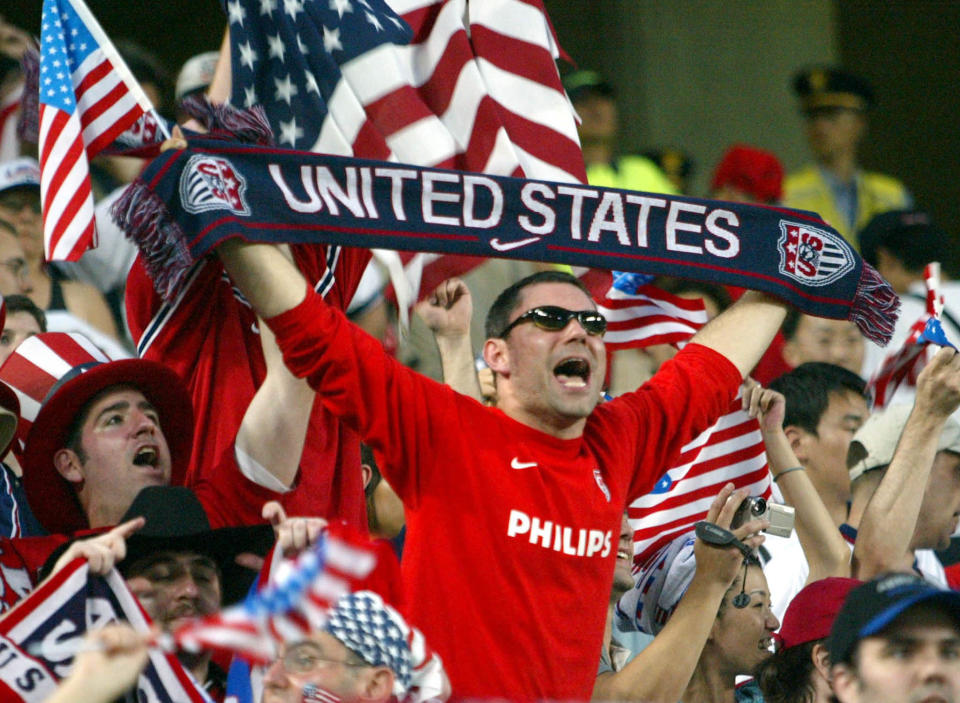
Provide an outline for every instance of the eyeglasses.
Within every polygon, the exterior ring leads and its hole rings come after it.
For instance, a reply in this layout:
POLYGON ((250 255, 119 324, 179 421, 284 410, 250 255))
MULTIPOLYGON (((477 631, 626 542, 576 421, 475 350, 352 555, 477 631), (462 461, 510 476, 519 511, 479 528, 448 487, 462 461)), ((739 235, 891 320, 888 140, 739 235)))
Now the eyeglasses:
POLYGON ((363 667, 369 665, 365 663, 358 663, 324 657, 318 646, 308 642, 295 645, 287 650, 283 655, 281 659, 284 670, 291 674, 305 674, 311 672, 321 664, 326 664, 330 665, 337 664, 349 667, 363 667))
POLYGON ((506 327, 498 337, 505 338, 512 329, 518 325, 527 322, 531 322, 541 329, 549 331, 561 331, 568 325, 571 319, 576 318, 585 331, 591 336, 601 336, 606 332, 607 320, 603 315, 595 310, 572 311, 558 306, 541 306, 526 311, 506 327))
POLYGON ((4 266, 10 270, 11 274, 21 280, 23 280, 27 278, 29 274, 29 268, 27 262, 23 259, 15 258, 5 261, 0 261, 0 266, 4 266))

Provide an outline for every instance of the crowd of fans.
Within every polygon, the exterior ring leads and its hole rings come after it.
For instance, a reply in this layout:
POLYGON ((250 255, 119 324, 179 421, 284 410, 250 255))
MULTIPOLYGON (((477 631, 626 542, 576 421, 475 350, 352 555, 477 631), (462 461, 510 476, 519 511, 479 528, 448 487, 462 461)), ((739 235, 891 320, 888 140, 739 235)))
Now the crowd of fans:
MULTIPOLYGON (((887 353, 864 339, 854 323, 807 316, 762 293, 669 279, 655 283, 676 296, 703 300, 710 320, 681 351, 669 344, 607 353, 602 340, 606 324, 587 286, 561 266, 492 261, 442 285, 416 307, 419 318, 398 345, 378 265, 345 251, 336 264, 336 283, 321 297, 314 285, 325 268, 325 246, 224 243, 190 280, 190 295, 164 302, 108 209, 144 164, 128 157, 101 157, 93 166, 100 246, 76 264, 44 262, 39 167, 27 144, 0 160, 0 289, 6 313, 0 338, 0 449, 4 455, 0 511, 0 620, 79 558, 98 576, 117 570, 156 628, 145 633, 121 622, 91 630, 50 701, 112 701, 133 687, 161 633, 242 600, 271 550, 290 557, 315 544, 328 523, 344 522, 392 545, 400 557, 402 589, 348 593, 302 639, 286 638, 259 678, 263 702, 464 698, 664 701, 960 701, 960 572, 940 561, 960 516, 960 358, 952 348, 938 350, 882 411, 872 412, 868 383, 887 353), (767 535, 768 517, 736 518, 747 493, 727 485, 712 500, 703 524, 637 564, 627 506, 651 490, 688 442, 713 424, 737 393, 759 425, 777 501, 796 510, 791 536, 767 535)), ((868 82, 836 67, 799 70, 793 82, 814 160, 787 175, 773 152, 734 142, 713 171, 708 198, 818 211, 892 284, 903 306, 890 348, 898 349, 925 308, 924 265, 936 260, 951 265, 949 240, 895 178, 862 169, 856 156, 875 97, 868 82)), ((615 88, 594 71, 566 74, 590 184, 650 192, 685 194, 693 163, 678 149, 630 153, 619 144, 615 88)), ((216 79, 217 51, 194 57, 172 82, 154 57, 132 45, 120 47, 137 78, 162 106, 204 90, 216 79)), ((217 701, 227 694, 226 663, 202 649, 178 652, 179 665, 217 701)), ((0 21, 0 48, 6 56, 0 90, 15 90, 28 34, 0 21)), ((948 339, 960 339, 957 286, 944 277, 942 320, 948 339)), ((185 146, 177 134, 164 147, 185 146)))

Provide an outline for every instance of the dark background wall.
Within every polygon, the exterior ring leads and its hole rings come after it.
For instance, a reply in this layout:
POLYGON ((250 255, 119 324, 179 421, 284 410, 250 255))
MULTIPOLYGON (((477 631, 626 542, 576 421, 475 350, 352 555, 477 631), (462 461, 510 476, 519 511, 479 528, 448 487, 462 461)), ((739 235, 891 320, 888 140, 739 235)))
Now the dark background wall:
MULTIPOLYGON (((956 86, 960 70, 960 0, 831 1, 827 0, 683 0, 673 4, 646 0, 545 0, 562 45, 581 66, 603 70, 619 88, 624 116, 623 140, 625 148, 676 145, 692 151, 699 166, 694 189, 703 194, 710 172, 729 142, 746 141, 776 151, 789 169, 798 166, 807 156, 788 83, 792 71, 805 63, 841 61, 876 84, 880 101, 863 154, 865 164, 904 179, 917 198, 955 237, 960 231, 960 129, 960 91, 956 86)), ((219 3, 213 0, 89 0, 88 4, 111 36, 133 38, 161 55, 173 72, 188 56, 218 47, 224 23, 219 3)), ((3 2, 3 15, 23 27, 37 27, 41 0, 3 2)))
MULTIPOLYGON (((837 34, 840 57, 851 69, 862 73, 877 85, 880 103, 871 127, 872 134, 863 151, 864 160, 868 165, 887 170, 899 176, 912 190, 919 205, 930 210, 956 241, 960 238, 960 57, 960 2, 924 0, 901 1, 895 2, 840 2, 837 7, 837 34)), ((960 262, 955 261, 951 267, 955 275, 960 273, 960 262)))

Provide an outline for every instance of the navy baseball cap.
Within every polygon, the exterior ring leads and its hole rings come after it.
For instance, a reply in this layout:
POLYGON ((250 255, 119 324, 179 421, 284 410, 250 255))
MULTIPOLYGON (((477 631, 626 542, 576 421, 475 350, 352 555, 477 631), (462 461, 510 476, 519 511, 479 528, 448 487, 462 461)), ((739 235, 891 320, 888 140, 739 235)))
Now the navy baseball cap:
POLYGON ((866 583, 852 590, 848 595, 833 624, 827 646, 832 663, 849 663, 860 640, 879 634, 896 620, 903 613, 914 606, 923 603, 933 604, 949 615, 960 625, 960 593, 941 589, 912 574, 898 573, 884 576, 866 583))
POLYGON ((825 109, 845 109, 864 111, 875 105, 875 96, 872 86, 863 78, 839 68, 827 66, 816 66, 801 70, 793 78, 793 90, 800 100, 802 112, 809 113, 825 109))
POLYGON ((598 72, 590 70, 576 70, 563 77, 562 82, 571 102, 576 102, 592 95, 612 98, 616 97, 615 90, 612 85, 601 76, 598 72))

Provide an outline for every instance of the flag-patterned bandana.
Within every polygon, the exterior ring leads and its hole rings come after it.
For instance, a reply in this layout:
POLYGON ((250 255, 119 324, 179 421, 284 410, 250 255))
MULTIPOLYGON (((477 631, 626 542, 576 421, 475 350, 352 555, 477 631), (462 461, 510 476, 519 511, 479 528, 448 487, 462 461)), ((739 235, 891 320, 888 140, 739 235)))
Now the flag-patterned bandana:
POLYGON ((360 591, 342 596, 329 614, 325 630, 372 666, 385 666, 394 672, 396 681, 404 693, 411 684, 411 651, 404 633, 408 630, 401 615, 383 601, 380 596, 370 591, 360 591))

